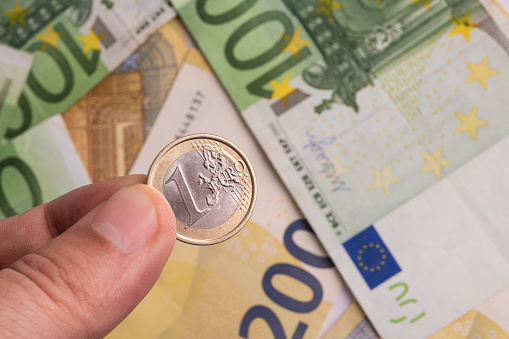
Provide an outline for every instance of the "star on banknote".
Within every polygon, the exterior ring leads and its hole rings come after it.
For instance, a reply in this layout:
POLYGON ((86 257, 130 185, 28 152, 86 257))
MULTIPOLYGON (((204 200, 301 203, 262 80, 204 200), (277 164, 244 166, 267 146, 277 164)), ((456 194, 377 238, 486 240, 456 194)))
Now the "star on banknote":
POLYGON ((274 80, 271 80, 270 83, 274 90, 272 94, 271 99, 281 99, 281 100, 286 107, 288 104, 288 96, 295 91, 295 88, 291 87, 289 83, 290 79, 290 75, 288 75, 280 82, 278 82, 274 80))
POLYGON ((296 58, 299 58, 300 53, 299 55, 301 49, 311 44, 311 42, 302 38, 302 27, 298 27, 292 35, 290 35, 283 33, 282 36, 285 41, 287 44, 285 48, 284 48, 282 52, 286 52, 288 51, 292 53, 296 58))
POLYGON ((461 123, 453 134, 460 134, 458 133, 468 132, 473 140, 477 142, 477 129, 483 126, 491 124, 487 121, 482 120, 478 118, 478 105, 468 114, 463 114, 459 112, 455 112, 456 116, 459 118, 461 123))
POLYGON ((496 70, 488 68, 488 56, 487 56, 478 64, 467 62, 466 63, 472 73, 466 81, 465 84, 471 83, 477 81, 478 81, 485 90, 487 90, 488 78, 500 74, 500 72, 496 70))
POLYGON ((371 172, 375 180, 369 189, 370 190, 378 189, 382 189, 387 197, 390 198, 391 194, 391 186, 404 180, 398 177, 397 177, 392 174, 392 164, 390 163, 381 171, 374 169, 370 169, 371 172))
POLYGON ((46 31, 44 33, 38 34, 35 36, 43 43, 42 46, 42 50, 43 50, 50 46, 56 49, 58 49, 58 42, 62 35, 62 33, 59 33, 55 31, 53 26, 52 24, 48 24, 46 31))
POLYGON ((344 5, 333 0, 316 0, 318 7, 313 14, 314 15, 316 16, 321 14, 325 14, 329 21, 333 23, 333 14, 334 10, 344 7, 344 5))
POLYGON ((442 173, 442 168, 448 166, 453 165, 453 162, 446 159, 442 157, 442 150, 443 146, 441 146, 432 154, 422 151, 419 152, 423 158, 426 162, 424 166, 420 169, 419 173, 432 172, 436 177, 440 181, 442 173))
POLYGON ((24 26, 26 26, 25 17, 31 12, 31 8, 23 8, 19 0, 17 0, 14 8, 11 10, 4 11, 4 13, 9 19, 9 27, 11 27, 17 24, 24 26))
POLYGON ((427 11, 430 11, 431 9, 431 4, 432 0, 412 0, 412 3, 411 1, 410 5, 421 4, 425 7, 427 11))
POLYGON ((89 52, 87 51, 94 50, 100 51, 101 47, 100 45, 101 39, 105 37, 106 34, 102 33, 104 34, 97 35, 93 29, 91 29, 88 35, 84 36, 79 36, 78 39, 84 43, 84 46, 82 51, 84 55, 85 54, 89 52))
POLYGON ((483 26, 478 23, 471 20, 471 9, 463 16, 459 17, 450 16, 451 21, 454 23, 454 27, 449 34, 449 36, 454 36, 452 35, 460 34, 464 37, 467 42, 470 42, 470 31, 475 28, 479 28, 483 26))

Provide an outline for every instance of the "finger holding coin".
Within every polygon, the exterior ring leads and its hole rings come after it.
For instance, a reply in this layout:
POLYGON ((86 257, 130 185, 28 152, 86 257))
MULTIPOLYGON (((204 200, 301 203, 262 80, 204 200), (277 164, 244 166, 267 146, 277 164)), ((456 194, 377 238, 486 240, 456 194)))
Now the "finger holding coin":
POLYGON ((181 138, 171 143, 162 150, 155 159, 149 170, 147 184, 159 190, 166 198, 174 211, 177 221, 177 239, 191 244, 204 245, 211 245, 228 239, 242 229, 249 219, 253 211, 256 199, 256 181, 253 169, 249 161, 242 151, 233 143, 223 138, 209 134, 196 134, 181 138))

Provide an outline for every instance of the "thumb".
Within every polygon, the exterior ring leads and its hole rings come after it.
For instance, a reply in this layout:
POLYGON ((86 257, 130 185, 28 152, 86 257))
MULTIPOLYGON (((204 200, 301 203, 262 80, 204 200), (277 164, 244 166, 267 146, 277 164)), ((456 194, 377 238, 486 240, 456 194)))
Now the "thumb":
POLYGON ((101 337, 107 334, 125 318, 144 297, 157 280, 172 250, 175 240, 175 218, 167 201, 158 191, 145 185, 138 185, 120 190, 104 203, 98 206, 66 231, 33 253, 26 255, 14 263, 7 269, 0 271, 0 333, 8 337, 24 338, 87 337, 101 337))

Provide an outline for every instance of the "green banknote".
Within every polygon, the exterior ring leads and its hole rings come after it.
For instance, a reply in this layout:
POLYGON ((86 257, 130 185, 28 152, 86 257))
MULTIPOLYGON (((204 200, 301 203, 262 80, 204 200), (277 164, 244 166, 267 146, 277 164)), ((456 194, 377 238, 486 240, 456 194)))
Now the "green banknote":
MULTIPOLYGON (((131 173, 146 173, 154 158, 161 149, 176 137, 199 132, 214 133, 232 140, 244 151, 254 167, 258 184, 257 204, 251 219, 241 232, 227 241, 213 246, 193 246, 181 243, 177 244, 156 286, 132 314, 110 334, 110 338, 270 338, 273 333, 276 337, 316 338, 346 313, 353 301, 345 285, 313 233, 254 140, 218 82, 196 50, 191 50, 153 127, 134 164, 131 173), (333 318, 324 329, 324 322, 329 316, 333 318)), ((362 320, 357 318, 352 320, 351 333, 362 320)), ((349 333, 344 332, 334 338, 347 338, 349 333)), ((374 333, 373 329, 365 326, 365 333, 374 333)), ((197 199, 198 204, 205 202, 197 199)))
POLYGON ((9 120, 15 109, 24 84, 30 69, 33 59, 32 55, 28 53, 20 51, 4 45, 0 45, 0 137, 5 134, 9 120))
POLYGON ((89 177, 66 129, 62 117, 57 115, 40 124, 18 138, 8 142, 0 148, 0 219, 7 218, 49 201, 73 189, 90 183, 89 177))
POLYGON ((508 97, 503 90, 509 82, 509 26, 507 13, 493 0, 330 0, 238 1, 174 0, 174 5, 207 57, 229 94, 311 224, 326 249, 382 337, 401 338, 427 337, 460 316, 509 283, 506 219, 507 192, 504 150, 509 142, 508 97))
POLYGON ((33 65, 16 108, 5 135, 6 139, 13 139, 53 114, 61 113, 87 92, 134 51, 147 37, 174 16, 174 12, 167 1, 161 0, 84 0, 5 0, 0 3, 0 43, 32 53, 34 57, 33 65))

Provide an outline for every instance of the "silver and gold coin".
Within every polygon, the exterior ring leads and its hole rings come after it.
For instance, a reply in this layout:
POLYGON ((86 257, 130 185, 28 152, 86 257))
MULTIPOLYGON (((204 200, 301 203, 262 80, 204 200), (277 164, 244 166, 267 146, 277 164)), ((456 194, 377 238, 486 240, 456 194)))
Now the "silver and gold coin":
POLYGON ((253 169, 249 161, 242 151, 233 143, 223 138, 209 134, 196 134, 181 138, 171 143, 160 152, 150 167, 148 175, 148 184, 161 192, 169 202, 175 214, 177 221, 177 239, 188 243, 200 245, 210 245, 226 240, 238 232, 248 221, 253 211, 256 199, 256 181, 253 169))

